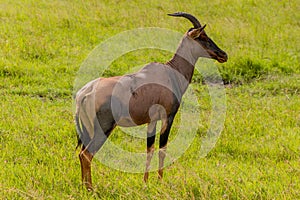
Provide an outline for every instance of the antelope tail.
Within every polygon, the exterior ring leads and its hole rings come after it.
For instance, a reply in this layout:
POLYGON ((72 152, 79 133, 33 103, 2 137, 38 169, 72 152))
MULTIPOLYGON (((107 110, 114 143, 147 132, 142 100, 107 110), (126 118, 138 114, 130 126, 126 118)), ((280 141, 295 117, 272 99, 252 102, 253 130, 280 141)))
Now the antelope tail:
POLYGON ((91 141, 91 140, 94 136, 94 120, 96 117, 96 115, 94 111, 94 96, 91 92, 90 94, 84 95, 79 96, 76 100, 76 113, 75 117, 76 129, 78 136, 77 135, 78 141, 77 148, 82 145, 86 148, 91 141))

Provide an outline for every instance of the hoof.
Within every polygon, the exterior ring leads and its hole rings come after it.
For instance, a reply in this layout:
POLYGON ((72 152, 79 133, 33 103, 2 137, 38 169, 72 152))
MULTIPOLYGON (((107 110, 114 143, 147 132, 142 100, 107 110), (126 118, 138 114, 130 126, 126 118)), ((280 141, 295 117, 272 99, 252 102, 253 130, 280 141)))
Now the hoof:
POLYGON ((158 179, 160 179, 161 180, 163 176, 163 170, 159 170, 158 173, 158 179))
POLYGON ((144 175, 144 182, 147 183, 148 181, 149 173, 147 171, 144 175))

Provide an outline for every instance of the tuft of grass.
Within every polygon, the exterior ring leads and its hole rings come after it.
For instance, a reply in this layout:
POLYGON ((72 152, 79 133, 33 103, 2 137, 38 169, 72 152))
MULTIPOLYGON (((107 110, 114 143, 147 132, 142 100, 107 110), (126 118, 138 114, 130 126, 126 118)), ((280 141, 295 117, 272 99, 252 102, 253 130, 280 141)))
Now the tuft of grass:
POLYGON ((249 82, 267 78, 267 76, 278 74, 280 74, 289 75, 294 73, 294 69, 286 68, 281 66, 277 63, 276 62, 272 63, 268 63, 260 61, 256 59, 246 58, 244 58, 239 60, 234 63, 234 67, 229 67, 228 69, 225 65, 220 67, 221 73, 221 75, 225 84, 244 84, 249 83, 249 82))
POLYGON ((223 67, 222 66, 221 73, 223 74, 221 74, 225 84, 230 84, 234 83, 235 84, 243 84, 248 83, 253 80, 257 80, 261 78, 266 75, 269 71, 268 68, 261 63, 256 61, 254 61, 248 58, 247 58, 239 60, 235 63, 234 67, 229 68, 223 67))

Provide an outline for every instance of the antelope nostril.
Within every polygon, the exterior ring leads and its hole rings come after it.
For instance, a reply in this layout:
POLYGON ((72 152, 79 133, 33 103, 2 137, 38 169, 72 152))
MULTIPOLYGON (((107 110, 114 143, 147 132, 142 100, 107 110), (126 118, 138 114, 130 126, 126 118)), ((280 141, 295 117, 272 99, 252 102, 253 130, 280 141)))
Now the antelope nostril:
POLYGON ((228 56, 225 52, 224 54, 224 57, 227 61, 228 57, 228 56))
POLYGON ((226 61, 228 59, 228 55, 224 52, 222 52, 220 57, 224 58, 226 61))
POLYGON ((227 54, 223 51, 222 52, 218 52, 217 56, 217 60, 222 63, 227 62, 228 58, 227 54))

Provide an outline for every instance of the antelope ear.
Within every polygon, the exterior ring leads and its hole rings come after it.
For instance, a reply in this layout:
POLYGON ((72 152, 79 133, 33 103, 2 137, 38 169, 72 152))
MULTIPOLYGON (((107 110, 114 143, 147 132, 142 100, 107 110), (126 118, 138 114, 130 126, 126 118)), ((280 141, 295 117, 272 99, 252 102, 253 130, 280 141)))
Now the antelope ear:
POLYGON ((205 26, 206 28, 206 23, 205 25, 199 28, 190 30, 188 33, 188 35, 194 39, 198 37, 203 33, 205 26))
POLYGON ((202 31, 203 33, 206 26, 206 24, 200 28, 200 34, 202 34, 202 31))
POLYGON ((200 36, 201 32, 200 28, 196 28, 198 29, 193 29, 188 32, 188 36, 189 36, 194 39, 195 39, 200 36))

